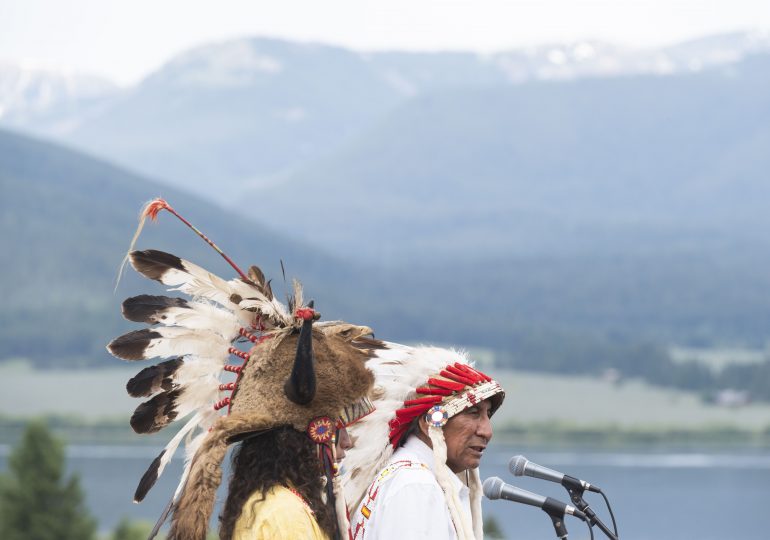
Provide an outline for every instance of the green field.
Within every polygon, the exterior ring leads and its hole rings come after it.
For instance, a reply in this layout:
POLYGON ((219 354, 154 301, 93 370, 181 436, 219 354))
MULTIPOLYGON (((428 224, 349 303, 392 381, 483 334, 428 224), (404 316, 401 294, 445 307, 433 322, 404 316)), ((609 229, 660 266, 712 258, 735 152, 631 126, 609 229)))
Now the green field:
MULTIPOLYGON (((526 372, 492 370, 491 371, 501 381, 507 392, 505 404, 496 417, 496 423, 501 426, 552 423, 582 428, 591 428, 611 426, 622 429, 707 429, 714 426, 729 426, 744 430, 761 431, 770 426, 770 404, 752 404, 735 408, 726 408, 703 402, 697 394, 655 387, 633 380, 615 383, 585 376, 568 377, 526 372)), ((97 370, 35 370, 20 361, 0 365, 0 413, 7 418, 21 418, 45 415, 74 416, 90 422, 96 421, 128 419, 140 400, 129 397, 124 390, 126 381, 143 366, 97 370)))
POLYGON ((16 418, 47 415, 76 416, 86 420, 108 420, 120 418, 128 419, 135 408, 142 401, 129 397, 125 390, 126 382, 145 366, 137 364, 130 367, 99 370, 80 369, 60 370, 35 370, 27 363, 18 360, 0 364, 0 412, 3 416, 16 418))
POLYGON ((716 426, 730 426, 747 430, 763 430, 770 426, 770 404, 752 404, 741 407, 727 408, 703 402, 697 394, 653 386, 633 380, 620 383, 613 383, 585 376, 564 377, 545 374, 518 372, 499 372, 498 376, 506 390, 506 400, 497 422, 501 424, 513 423, 517 424, 540 423, 551 421, 580 427, 611 426, 626 429, 668 428, 704 429, 716 426))
POLYGON ((736 348, 699 348, 671 347, 669 350, 669 355, 674 362, 698 362, 708 367, 714 372, 718 372, 730 365, 745 365, 758 364, 767 360, 768 356, 768 350, 736 348))

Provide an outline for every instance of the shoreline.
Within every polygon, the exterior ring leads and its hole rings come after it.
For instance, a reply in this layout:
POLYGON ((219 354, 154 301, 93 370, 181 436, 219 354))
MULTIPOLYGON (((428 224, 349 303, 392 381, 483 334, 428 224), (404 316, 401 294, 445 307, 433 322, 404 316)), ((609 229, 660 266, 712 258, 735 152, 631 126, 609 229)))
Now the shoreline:
MULTIPOLYGON (((724 424, 713 424, 690 427, 678 425, 647 425, 630 428, 609 424, 579 425, 566 423, 562 421, 544 421, 525 424, 514 423, 495 425, 494 444, 583 449, 587 448, 612 450, 642 448, 675 448, 699 450, 710 449, 770 449, 770 426, 755 430, 724 424)), ((14 446, 21 437, 27 423, 33 420, 44 420, 55 434, 67 445, 92 445, 146 447, 150 446, 162 448, 181 426, 171 426, 157 434, 136 435, 129 426, 128 418, 89 419, 73 416, 47 415, 32 417, 11 417, 0 415, 0 445, 14 446)))

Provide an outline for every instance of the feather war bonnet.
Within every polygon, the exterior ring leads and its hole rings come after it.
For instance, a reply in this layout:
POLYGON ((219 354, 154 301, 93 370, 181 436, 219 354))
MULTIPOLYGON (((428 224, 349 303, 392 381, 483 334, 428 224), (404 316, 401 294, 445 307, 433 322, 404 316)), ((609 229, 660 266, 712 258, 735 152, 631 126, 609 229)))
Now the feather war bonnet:
MULTIPOLYGON (((181 480, 153 534, 172 513, 171 538, 183 539, 205 538, 222 474, 221 465, 229 444, 253 433, 288 425, 313 437, 318 434, 308 426, 318 419, 349 422, 372 411, 367 399, 374 377, 365 364, 379 343, 369 337, 371 328, 341 322, 315 323, 319 316, 311 302, 304 303, 301 287, 296 282, 286 306, 274 298, 270 283, 255 265, 245 274, 215 245, 160 198, 145 205, 127 259, 138 273, 188 297, 141 295, 123 301, 123 317, 148 326, 120 336, 107 345, 110 353, 128 362, 159 358, 161 362, 143 369, 127 383, 128 394, 146 399, 135 411, 129 422, 136 433, 154 433, 181 419, 186 421, 141 478, 134 496, 135 503, 141 501, 159 477, 181 443, 185 442, 186 460, 181 480), (172 254, 155 250, 132 251, 147 216, 154 220, 162 209, 172 213, 214 248, 239 274, 228 281, 172 254)), ((320 447, 328 448, 328 440, 314 440, 320 447)))

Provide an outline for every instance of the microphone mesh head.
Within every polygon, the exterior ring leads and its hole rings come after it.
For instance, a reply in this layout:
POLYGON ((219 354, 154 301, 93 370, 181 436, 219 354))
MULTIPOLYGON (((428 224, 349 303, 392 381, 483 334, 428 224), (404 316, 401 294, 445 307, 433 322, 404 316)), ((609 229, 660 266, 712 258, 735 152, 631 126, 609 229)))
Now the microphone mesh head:
POLYGON ((509 462, 509 471, 515 476, 521 476, 525 475, 525 469, 528 461, 525 457, 521 455, 517 455, 512 458, 509 462))
POLYGON ((504 483, 499 477, 490 477, 485 480, 482 485, 484 494, 488 499, 493 500, 499 499, 504 483))

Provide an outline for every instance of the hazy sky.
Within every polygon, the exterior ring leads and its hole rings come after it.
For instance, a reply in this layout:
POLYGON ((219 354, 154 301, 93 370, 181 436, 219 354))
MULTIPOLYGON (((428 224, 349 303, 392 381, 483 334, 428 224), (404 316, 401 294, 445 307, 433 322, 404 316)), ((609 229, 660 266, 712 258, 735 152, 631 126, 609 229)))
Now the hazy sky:
POLYGON ((713 33, 750 29, 770 30, 770 0, 363 0, 0 0, 0 60, 74 69, 105 75, 121 83, 134 82, 179 52, 202 43, 256 35, 325 42, 361 49, 386 49, 425 50, 454 49, 489 51, 536 43, 597 39, 635 46, 661 45, 713 33))

